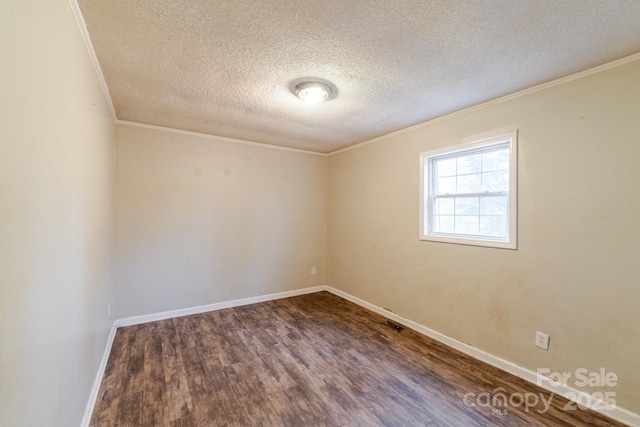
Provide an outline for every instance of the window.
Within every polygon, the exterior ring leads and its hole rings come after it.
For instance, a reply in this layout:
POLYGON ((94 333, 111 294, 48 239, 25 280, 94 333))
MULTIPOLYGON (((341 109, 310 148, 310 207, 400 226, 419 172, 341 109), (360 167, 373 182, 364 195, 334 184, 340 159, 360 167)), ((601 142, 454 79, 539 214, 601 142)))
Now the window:
POLYGON ((421 239, 434 241, 516 249, 517 171, 517 133, 513 132, 508 134, 485 139, 467 144, 421 154, 421 239))

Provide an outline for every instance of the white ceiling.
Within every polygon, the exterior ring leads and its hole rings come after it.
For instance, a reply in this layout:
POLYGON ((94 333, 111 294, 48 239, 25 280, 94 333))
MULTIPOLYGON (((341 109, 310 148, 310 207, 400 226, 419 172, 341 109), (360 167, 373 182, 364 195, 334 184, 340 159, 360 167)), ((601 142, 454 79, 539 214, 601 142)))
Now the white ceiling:
POLYGON ((77 0, 108 87, 118 120, 133 122, 326 153, 542 83, 640 52, 640 0, 290 0, 135 0, 77 0), (292 80, 311 76, 331 81, 338 89, 338 97, 321 104, 309 105, 295 97, 289 90, 292 80))

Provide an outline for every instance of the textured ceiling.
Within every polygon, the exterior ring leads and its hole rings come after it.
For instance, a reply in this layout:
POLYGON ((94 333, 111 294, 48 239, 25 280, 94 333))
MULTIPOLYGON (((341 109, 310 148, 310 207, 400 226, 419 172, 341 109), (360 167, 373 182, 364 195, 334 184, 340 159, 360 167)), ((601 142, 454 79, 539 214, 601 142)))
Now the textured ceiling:
POLYGON ((140 123, 326 153, 545 82, 640 52, 640 0, 433 0, 429 1, 377 0, 251 0, 78 0, 119 120, 140 123), (331 81, 338 89, 338 96, 322 104, 308 105, 294 96, 289 89, 291 82, 304 77, 316 77, 331 81))

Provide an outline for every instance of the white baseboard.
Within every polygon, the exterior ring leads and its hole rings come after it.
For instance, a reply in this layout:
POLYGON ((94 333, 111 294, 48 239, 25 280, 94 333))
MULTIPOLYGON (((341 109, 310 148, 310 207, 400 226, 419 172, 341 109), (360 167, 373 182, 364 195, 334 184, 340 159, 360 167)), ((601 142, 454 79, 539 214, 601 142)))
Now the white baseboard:
POLYGON ((259 296, 227 301, 205 305, 144 315, 117 319, 114 324, 119 327, 136 325, 161 320, 184 316, 235 307, 263 302, 322 291, 327 289, 324 286, 311 287, 259 296))
MULTIPOLYGON (((532 383, 538 385, 551 392, 563 396, 579 396, 582 392, 566 385, 556 385, 533 371, 467 344, 461 342, 422 325, 342 291, 331 287, 322 285, 318 286, 260 296, 228 301, 206 305, 145 315, 118 319, 114 322, 100 367, 87 406, 81 427, 88 427, 113 341, 117 327, 136 325, 155 321, 246 305, 323 291, 327 291, 372 311, 475 358, 532 383)), ((618 406, 613 409, 602 411, 608 417, 632 427, 640 427, 640 415, 618 406)), ((597 407, 600 402, 594 399, 591 403, 597 407)), ((583 406, 585 402, 576 402, 583 406)))
POLYGON ((115 324, 113 324, 110 331, 102 358, 95 378, 93 384, 85 410, 81 423, 81 427, 89 427, 93 411, 98 395, 101 383, 106 367, 116 333, 117 328, 115 324))
POLYGON ((136 325, 166 319, 234 307, 290 297, 327 290, 326 286, 311 287, 260 296, 228 301, 212 304, 145 315, 125 318, 115 320, 110 331, 101 362, 98 369, 90 394, 81 423, 81 427, 89 427, 91 419, 98 395, 101 383, 106 367, 116 333, 118 327, 122 327, 136 325))
MULTIPOLYGON (((325 285, 323 289, 372 311, 464 353, 534 384, 538 385, 555 394, 567 397, 584 395, 584 392, 562 384, 556 385, 544 377, 533 371, 454 339, 422 325, 342 291, 325 285)), ((599 411, 608 417, 632 427, 640 427, 640 415, 621 407, 617 406, 613 409, 599 411)), ((590 398, 591 406, 598 408, 604 407, 603 403, 595 398, 590 398)), ((584 406, 584 402, 578 402, 574 398, 573 401, 584 406)))

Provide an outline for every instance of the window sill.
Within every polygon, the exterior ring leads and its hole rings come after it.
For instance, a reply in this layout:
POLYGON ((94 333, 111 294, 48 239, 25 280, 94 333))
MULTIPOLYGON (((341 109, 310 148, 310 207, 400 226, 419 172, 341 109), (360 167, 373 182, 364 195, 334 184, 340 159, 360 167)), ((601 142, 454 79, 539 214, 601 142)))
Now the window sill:
POLYGON ((504 249, 517 250, 517 242, 496 241, 488 240, 482 240, 471 238, 457 237, 433 235, 421 235, 419 240, 426 241, 439 242, 444 243, 466 245, 487 247, 504 249))

